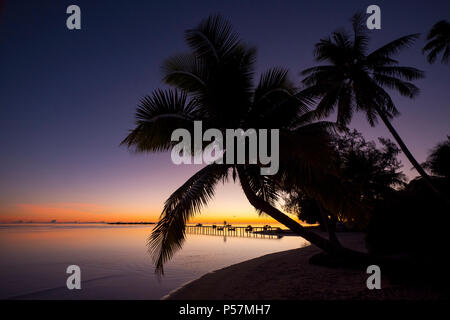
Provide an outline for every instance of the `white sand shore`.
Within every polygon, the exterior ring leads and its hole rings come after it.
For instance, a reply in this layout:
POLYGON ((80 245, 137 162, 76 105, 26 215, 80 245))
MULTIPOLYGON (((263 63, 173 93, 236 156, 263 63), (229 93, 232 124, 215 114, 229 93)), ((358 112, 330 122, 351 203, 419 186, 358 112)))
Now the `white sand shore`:
MULTIPOLYGON (((382 290, 369 290, 366 286, 367 274, 363 271, 338 268, 334 269, 309 264, 309 258, 321 250, 313 246, 280 252, 267 255, 230 266, 207 274, 196 280, 189 283, 174 291, 164 298, 171 300, 198 300, 235 299, 239 300, 250 299, 328 300, 355 299, 422 299, 439 298, 440 294, 424 290, 413 289, 403 286, 391 284, 386 278, 382 277, 382 290)), ((344 233, 338 236, 343 244, 356 249, 363 250, 362 234, 344 233)))

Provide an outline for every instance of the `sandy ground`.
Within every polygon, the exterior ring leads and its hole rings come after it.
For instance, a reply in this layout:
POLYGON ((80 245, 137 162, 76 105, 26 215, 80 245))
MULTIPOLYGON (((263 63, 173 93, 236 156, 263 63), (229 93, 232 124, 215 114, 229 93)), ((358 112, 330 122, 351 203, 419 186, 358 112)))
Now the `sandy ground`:
MULTIPOLYGON (((387 279, 382 277, 382 290, 367 290, 366 282, 368 275, 363 271, 343 269, 339 268, 335 269, 313 265, 309 264, 309 258, 321 250, 313 246, 285 251, 271 254, 237 264, 209 273, 173 292, 165 298, 171 300, 200 300, 235 299, 239 300, 250 299, 327 300, 356 299, 370 300, 393 299, 428 299, 441 298, 439 294, 423 289, 414 289, 389 283, 387 279)), ((363 244, 363 235, 354 233, 341 233, 338 238, 344 245, 360 251, 365 251, 363 244)))

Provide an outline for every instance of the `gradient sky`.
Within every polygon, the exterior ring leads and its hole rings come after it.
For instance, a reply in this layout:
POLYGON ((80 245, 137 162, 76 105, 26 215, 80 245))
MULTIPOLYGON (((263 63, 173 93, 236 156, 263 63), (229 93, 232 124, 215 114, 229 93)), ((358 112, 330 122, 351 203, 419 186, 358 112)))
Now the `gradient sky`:
MULTIPOLYGON (((119 144, 133 126, 135 108, 139 98, 162 86, 160 68, 164 58, 188 49, 183 41, 183 30, 197 25, 200 20, 213 13, 220 13, 230 20, 243 39, 258 48, 258 72, 269 67, 282 66, 290 69, 292 79, 299 84, 299 71, 313 65, 312 52, 314 43, 340 27, 349 27, 348 20, 352 14, 374 3, 381 7, 382 29, 372 32, 372 48, 403 35, 419 32, 425 34, 437 20, 449 19, 450 1, 261 1, 211 1, 89 1, 71 0, 35 1, 5 0, 0 15, 0 221, 33 220, 83 221, 156 220, 167 197, 199 168, 192 166, 174 166, 168 153, 147 155, 131 154, 119 144), (69 31, 66 27, 66 7, 71 4, 80 5, 82 14, 82 31, 69 31)), ((450 110, 449 65, 428 65, 420 50, 424 44, 423 35, 417 44, 399 56, 400 62, 426 70, 427 78, 417 82, 422 94, 413 101, 393 95, 401 114, 393 123, 417 159, 422 162, 431 148, 450 133, 450 110)), ((218 188, 216 197, 202 217, 206 221, 260 220, 242 195, 239 186, 230 184, 218 188)), ((373 129, 369 127, 362 116, 356 116, 350 126, 362 131, 369 140, 380 136, 391 137, 382 123, 373 129)), ((416 174, 402 156, 405 171, 411 178, 416 174)))

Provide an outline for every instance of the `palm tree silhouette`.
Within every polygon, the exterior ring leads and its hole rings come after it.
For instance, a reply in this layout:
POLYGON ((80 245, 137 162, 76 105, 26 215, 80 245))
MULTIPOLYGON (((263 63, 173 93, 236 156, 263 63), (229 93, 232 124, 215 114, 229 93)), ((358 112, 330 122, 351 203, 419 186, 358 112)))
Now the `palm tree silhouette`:
MULTIPOLYGON (((193 29, 187 30, 185 36, 191 52, 168 58, 163 65, 164 82, 176 88, 156 91, 142 99, 136 113, 136 126, 122 143, 138 152, 168 151, 175 143, 171 141, 171 132, 179 127, 193 132, 193 120, 202 120, 203 129, 216 128, 223 131, 227 128, 280 128, 280 174, 286 175, 288 171, 282 159, 289 159, 290 165, 295 163, 296 169, 311 176, 313 172, 322 172, 329 164, 329 131, 335 125, 327 121, 313 122, 316 117, 308 107, 309 100, 298 93, 288 79, 288 72, 280 68, 270 69, 262 74, 255 88, 253 81, 254 75, 255 49, 243 44, 228 22, 219 16, 211 16, 193 29)), ((214 195, 216 184, 229 180, 230 174, 234 182, 238 178, 245 195, 251 204, 260 212, 264 212, 320 248, 331 251, 337 248, 335 244, 305 228, 276 208, 274 204, 278 197, 275 177, 260 175, 259 165, 209 164, 193 175, 167 199, 161 216, 148 241, 149 250, 156 264, 156 272, 163 273, 163 265, 183 243, 185 236, 185 226, 188 220, 202 209, 214 195)))
POLYGON ((427 40, 428 42, 422 51, 424 54, 428 52, 427 59, 430 64, 434 63, 436 59, 438 54, 442 52, 443 54, 441 59, 441 63, 448 63, 450 54, 450 23, 445 20, 441 20, 434 25, 427 36, 427 40))
POLYGON ((431 188, 438 193, 430 178, 413 156, 389 120, 399 114, 390 96, 384 88, 396 90, 403 96, 413 98, 418 95, 419 90, 411 81, 424 77, 424 72, 412 67, 400 66, 393 56, 402 49, 409 46, 418 38, 420 34, 411 34, 392 41, 368 54, 368 44, 369 40, 368 31, 364 23, 362 14, 355 14, 352 18, 353 35, 343 31, 334 32, 330 37, 321 40, 315 46, 314 56, 318 62, 326 61, 331 64, 317 66, 303 70, 302 75, 306 76, 302 81, 305 87, 301 94, 318 99, 316 113, 320 118, 327 117, 332 111, 337 110, 337 123, 341 126, 345 126, 350 122, 355 111, 360 111, 364 112, 370 125, 375 126, 378 116, 382 120, 410 162, 431 188))

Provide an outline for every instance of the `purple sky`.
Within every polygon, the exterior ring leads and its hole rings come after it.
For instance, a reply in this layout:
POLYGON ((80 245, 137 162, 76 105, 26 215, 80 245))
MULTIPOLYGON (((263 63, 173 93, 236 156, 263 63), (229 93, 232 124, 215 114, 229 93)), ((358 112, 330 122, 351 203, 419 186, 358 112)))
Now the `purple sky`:
MULTIPOLYGON (((450 1, 248 1, 86 1, 74 0, 32 1, 6 0, 0 18, 0 221, 13 217, 39 219, 39 212, 54 209, 55 219, 61 206, 73 214, 80 213, 80 219, 100 219, 104 217, 156 217, 162 208, 163 200, 197 169, 189 166, 177 167, 171 164, 169 155, 134 155, 118 145, 133 125, 135 107, 141 97, 162 86, 160 66, 164 59, 187 49, 183 41, 183 30, 197 25, 199 21, 212 13, 220 13, 230 20, 243 39, 258 48, 258 72, 275 65, 290 68, 292 80, 300 82, 299 72, 314 64, 312 53, 314 43, 340 27, 349 27, 348 19, 357 11, 364 11, 370 3, 381 6, 382 29, 372 32, 371 48, 410 33, 423 33, 417 44, 398 57, 402 64, 416 67, 426 71, 426 78, 416 83, 421 89, 420 97, 413 100, 392 95, 401 115, 392 122, 420 163, 424 161, 429 150, 450 133, 450 86, 450 65, 428 65, 420 50, 424 45, 424 36, 438 20, 449 19, 450 1), (82 14, 82 31, 69 31, 66 27, 66 7, 71 4, 80 5, 82 14)), ((235 215, 254 213, 236 185, 218 189, 219 196, 209 212, 235 215)), ((371 129, 362 116, 358 114, 350 126, 362 131, 369 140, 381 136, 392 138, 382 123, 371 129)), ((402 157, 406 173, 412 177, 411 165, 402 157)))

